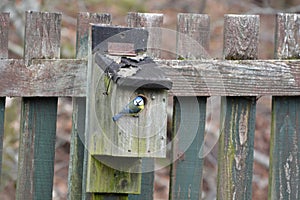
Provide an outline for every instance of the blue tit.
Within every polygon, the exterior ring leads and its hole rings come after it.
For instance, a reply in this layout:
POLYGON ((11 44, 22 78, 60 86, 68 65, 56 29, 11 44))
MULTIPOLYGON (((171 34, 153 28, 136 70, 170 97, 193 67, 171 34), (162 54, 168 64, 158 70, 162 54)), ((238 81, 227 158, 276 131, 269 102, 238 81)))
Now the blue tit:
POLYGON ((136 116, 138 116, 138 113, 142 111, 144 108, 145 104, 144 97, 138 96, 137 96, 126 105, 121 112, 112 117, 113 121, 117 121, 120 118, 125 115, 136 116))

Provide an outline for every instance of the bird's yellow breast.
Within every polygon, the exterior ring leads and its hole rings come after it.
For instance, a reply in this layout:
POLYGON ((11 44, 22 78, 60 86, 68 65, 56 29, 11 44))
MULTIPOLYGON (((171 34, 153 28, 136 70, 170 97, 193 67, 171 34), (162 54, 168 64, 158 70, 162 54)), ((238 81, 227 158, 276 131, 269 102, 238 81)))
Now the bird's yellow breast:
POLYGON ((137 107, 141 110, 140 111, 144 109, 144 105, 140 105, 137 107))

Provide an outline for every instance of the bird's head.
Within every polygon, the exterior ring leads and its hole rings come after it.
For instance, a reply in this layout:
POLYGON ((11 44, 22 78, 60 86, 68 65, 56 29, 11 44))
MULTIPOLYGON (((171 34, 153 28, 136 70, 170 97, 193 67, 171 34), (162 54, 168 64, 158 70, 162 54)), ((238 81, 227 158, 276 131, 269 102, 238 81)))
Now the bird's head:
POLYGON ((140 106, 144 106, 144 100, 141 96, 137 96, 133 101, 134 105, 139 107, 140 106))

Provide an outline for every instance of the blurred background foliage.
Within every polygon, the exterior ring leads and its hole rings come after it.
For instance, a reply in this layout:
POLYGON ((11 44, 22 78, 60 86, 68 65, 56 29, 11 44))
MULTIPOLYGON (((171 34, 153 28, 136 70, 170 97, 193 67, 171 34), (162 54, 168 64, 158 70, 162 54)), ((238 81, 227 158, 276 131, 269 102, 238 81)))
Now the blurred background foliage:
MULTIPOLYGON (((113 24, 118 25, 126 25, 126 16, 127 12, 153 12, 165 14, 163 27, 176 30, 177 14, 181 12, 190 13, 205 13, 209 15, 211 20, 211 35, 210 48, 209 52, 212 58, 222 58, 222 53, 223 37, 222 33, 223 19, 224 14, 259 14, 261 18, 259 54, 260 58, 268 59, 273 58, 274 40, 274 30, 275 14, 279 12, 300 12, 300 4, 299 0, 184 0, 163 0, 157 1, 151 0, 22 0, 0 0, 0 12, 9 12, 10 16, 11 24, 9 32, 9 58, 23 58, 24 31, 25 11, 30 10, 37 11, 62 12, 61 58, 75 58, 76 25, 78 12, 87 12, 108 13, 112 14, 113 24)), ((19 134, 20 106, 20 98, 7 98, 5 120, 5 130, 3 148, 3 162, 2 179, 0 187, 0 199, 14 199, 15 181, 17 177, 18 144, 19 134)), ((71 100, 67 98, 59 100, 58 122, 57 129, 56 162, 55 174, 54 199, 66 199, 66 188, 68 161, 70 130, 71 132, 71 100)), ((208 183, 203 187, 212 187, 216 185, 208 179, 213 176, 204 177, 208 183)), ((263 184, 262 194, 266 192, 266 184, 263 184)), ((268 155, 268 149, 260 151, 268 155)), ((268 139, 269 131, 266 137, 268 139)))

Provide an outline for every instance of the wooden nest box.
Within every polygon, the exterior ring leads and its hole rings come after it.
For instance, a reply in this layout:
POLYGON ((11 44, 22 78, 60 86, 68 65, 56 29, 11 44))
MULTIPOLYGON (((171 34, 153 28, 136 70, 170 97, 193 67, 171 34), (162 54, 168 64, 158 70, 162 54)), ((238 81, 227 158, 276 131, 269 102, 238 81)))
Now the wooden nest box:
POLYGON ((129 28, 110 26, 94 25, 92 28, 92 53, 90 54, 88 71, 87 118, 88 148, 91 155, 96 156, 143 157, 166 157, 167 129, 167 105, 168 99, 167 90, 171 89, 172 83, 169 79, 165 77, 164 73, 152 58, 148 57, 145 53, 147 45, 148 34, 147 30, 139 28, 129 28), (136 98, 139 95, 144 101, 144 109, 137 114, 126 114, 117 120, 113 121, 113 116, 125 109, 129 102, 136 98))

